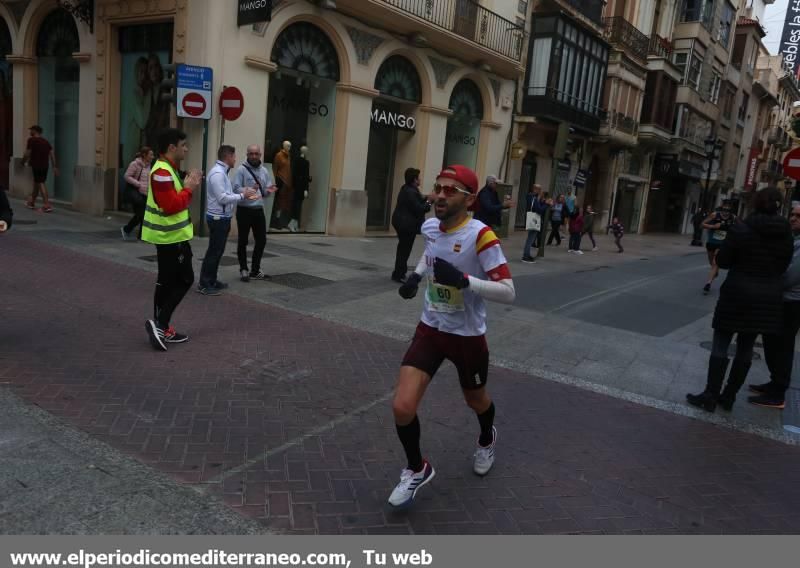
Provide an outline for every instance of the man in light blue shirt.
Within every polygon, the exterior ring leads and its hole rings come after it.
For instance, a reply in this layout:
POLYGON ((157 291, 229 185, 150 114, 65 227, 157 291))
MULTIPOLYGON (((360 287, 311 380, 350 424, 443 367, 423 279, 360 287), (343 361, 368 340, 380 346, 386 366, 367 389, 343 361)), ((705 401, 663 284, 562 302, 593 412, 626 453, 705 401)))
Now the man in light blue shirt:
POLYGON ((228 175, 229 171, 236 163, 235 147, 224 145, 219 148, 217 162, 207 175, 207 196, 206 219, 209 229, 209 242, 201 270, 201 274, 197 290, 200 294, 212 296, 219 295, 221 290, 227 288, 227 284, 220 282, 217 278, 219 264, 224 252, 228 234, 230 230, 233 211, 237 204, 246 200, 253 200, 258 199, 259 195, 255 190, 248 189, 241 193, 235 193, 228 175))
POLYGON ((239 167, 234 176, 233 183, 233 192, 242 193, 249 189, 257 192, 256 199, 244 201, 237 206, 236 215, 238 230, 238 241, 237 254, 240 266, 240 279, 244 282, 248 282, 252 279, 257 280, 270 280, 270 276, 261 271, 260 266, 266 242, 266 235, 267 229, 264 209, 265 201, 270 212, 274 194, 277 188, 269 172, 262 164, 262 149, 257 145, 252 145, 247 147, 247 160, 239 167), (247 245, 251 229, 254 237, 254 246, 251 267, 248 271, 247 256, 247 245))

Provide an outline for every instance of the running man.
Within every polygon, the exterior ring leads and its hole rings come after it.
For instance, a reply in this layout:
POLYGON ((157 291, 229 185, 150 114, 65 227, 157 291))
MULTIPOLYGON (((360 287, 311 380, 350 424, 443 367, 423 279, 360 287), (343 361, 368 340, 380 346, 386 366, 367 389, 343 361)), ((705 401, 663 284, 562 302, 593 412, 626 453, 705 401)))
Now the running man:
POLYGON ((726 200, 723 203, 721 211, 712 213, 702 224, 703 228, 709 230, 709 237, 706 245, 709 263, 711 267, 708 280, 703 289, 704 294, 708 294, 714 281, 719 274, 719 268, 716 262, 716 256, 717 252, 725 241, 728 232, 736 222, 736 216, 732 214, 730 202, 726 200))
POLYGON ((419 488, 435 477, 434 467, 422 457, 420 446, 421 429, 417 411, 428 385, 445 358, 451 360, 458 370, 460 385, 467 405, 476 412, 481 430, 472 468, 483 477, 493 466, 497 431, 494 425, 495 407, 486 389, 489 355, 486 339, 486 299, 511 304, 516 296, 510 271, 495 233, 483 223, 468 217, 468 209, 474 204, 478 187, 477 175, 467 167, 457 165, 444 168, 437 178, 432 197, 436 219, 427 219, 420 230, 425 240, 425 252, 415 270, 398 291, 405 300, 415 297, 420 281, 427 275, 423 313, 412 342, 403 360, 396 386, 393 409, 397 432, 407 457, 407 466, 401 473, 400 481, 389 497, 389 503, 396 507, 410 506, 419 488))

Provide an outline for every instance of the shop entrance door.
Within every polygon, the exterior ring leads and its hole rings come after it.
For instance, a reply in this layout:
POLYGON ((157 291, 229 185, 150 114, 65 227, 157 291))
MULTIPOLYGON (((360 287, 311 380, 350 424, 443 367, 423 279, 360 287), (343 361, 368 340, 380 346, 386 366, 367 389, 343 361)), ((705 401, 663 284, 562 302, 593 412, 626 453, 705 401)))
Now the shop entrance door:
POLYGON ((367 221, 368 228, 381 230, 389 228, 389 213, 391 209, 392 182, 394 175, 395 154, 397 143, 397 130, 378 125, 373 122, 370 126, 370 133, 365 182, 368 200, 367 221))

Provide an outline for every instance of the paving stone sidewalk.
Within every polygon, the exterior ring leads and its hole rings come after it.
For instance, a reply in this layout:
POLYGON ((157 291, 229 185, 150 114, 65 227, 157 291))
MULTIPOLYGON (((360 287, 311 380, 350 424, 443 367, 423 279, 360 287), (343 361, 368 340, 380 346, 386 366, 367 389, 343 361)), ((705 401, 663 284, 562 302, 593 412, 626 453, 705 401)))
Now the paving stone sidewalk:
POLYGON ((459 533, 800 533, 800 449, 505 369, 491 369, 490 388, 498 407, 498 464, 486 479, 473 476, 470 466, 477 430, 476 419, 461 402, 454 370, 448 366, 434 382, 421 412, 424 451, 437 469, 437 478, 420 493, 412 512, 398 514, 384 504, 403 464, 389 409, 392 385, 406 343, 230 295, 211 299, 191 293, 176 315, 175 324, 192 335, 190 343, 156 354, 147 343, 142 323, 152 310, 153 273, 94 258, 17 234, 9 234, 0 246, 0 286, 4 291, 0 348, 0 381, 3 387, 125 454, 205 494, 221 498, 231 509, 271 530, 295 533, 459 533))

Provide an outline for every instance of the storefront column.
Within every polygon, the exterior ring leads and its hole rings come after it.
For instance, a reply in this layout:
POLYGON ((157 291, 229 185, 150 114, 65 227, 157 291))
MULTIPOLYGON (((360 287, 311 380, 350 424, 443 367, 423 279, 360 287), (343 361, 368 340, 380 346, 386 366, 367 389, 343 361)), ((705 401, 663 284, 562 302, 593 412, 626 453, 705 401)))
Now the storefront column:
POLYGON ((480 138, 476 168, 476 173, 478 177, 479 183, 482 183, 488 175, 494 175, 499 178, 502 178, 502 172, 498 171, 493 171, 492 168, 499 167, 499 164, 496 165, 488 163, 489 148, 494 144, 501 144, 505 147, 505 140, 499 141, 495 140, 495 135, 499 132, 502 125, 498 123, 485 120, 481 121, 480 134, 480 138))
MULTIPOLYGON (((105 208, 104 181, 103 169, 95 166, 96 158, 95 129, 79 128, 77 137, 78 147, 74 172, 61 172, 61 175, 71 175, 73 179, 73 186, 72 205, 76 210, 93 215, 102 215, 105 208)), ((89 122, 95 115, 97 90, 96 83, 96 69, 94 58, 88 53, 74 53, 73 57, 80 65, 78 113, 79 124, 89 122)))
POLYGON ((331 161, 330 196, 329 218, 327 226, 327 233, 334 236, 363 236, 366 230, 367 198, 365 183, 372 100, 380 94, 377 90, 357 85, 339 83, 337 87, 336 108, 334 130, 334 144, 331 161))
POLYGON ((452 112, 450 109, 426 106, 419 106, 419 118, 415 135, 421 141, 417 146, 417 163, 421 173, 422 186, 421 190, 423 194, 429 193, 434 181, 444 165, 443 162, 446 139, 447 121, 452 112))
POLYGON ((13 127, 13 154, 9 168, 9 183, 11 195, 18 198, 24 198, 30 194, 32 186, 32 180, 30 169, 22 166, 21 161, 25 151, 28 137, 28 127, 35 124, 38 112, 36 94, 37 88, 37 71, 36 58, 19 55, 8 55, 5 60, 12 64, 13 80, 14 84, 13 93, 14 116, 13 127))

